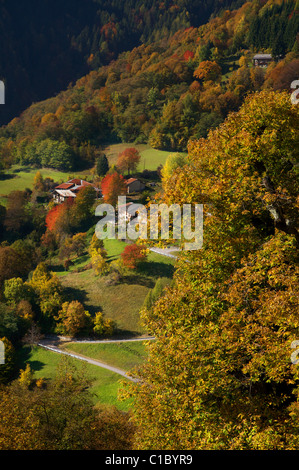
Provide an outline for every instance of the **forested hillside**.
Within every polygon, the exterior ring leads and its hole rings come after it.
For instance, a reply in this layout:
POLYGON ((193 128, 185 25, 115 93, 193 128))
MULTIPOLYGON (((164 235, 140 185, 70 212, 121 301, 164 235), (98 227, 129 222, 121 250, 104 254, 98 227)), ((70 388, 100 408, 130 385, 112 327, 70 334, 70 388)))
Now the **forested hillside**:
POLYGON ((124 1, 120 0, 67 0, 63 2, 56 0, 31 0, 27 2, 23 0, 1 0, 0 5, 0 28, 1 34, 0 57, 0 78, 5 81, 7 89, 6 106, 1 108, 0 123, 4 124, 34 102, 52 96, 89 71, 107 63, 116 58, 119 53, 144 43, 151 42, 163 37, 168 37, 179 29, 202 24, 208 21, 210 15, 232 4, 242 4, 241 0, 234 2, 215 0, 200 1, 178 0, 155 1, 139 0, 124 1))
POLYGON ((298 17, 295 1, 280 2, 279 7, 270 0, 265 6, 262 2, 249 2, 234 11, 226 10, 203 26, 184 28, 174 34, 147 45, 143 44, 119 55, 118 59, 89 73, 78 80, 75 84, 53 98, 33 104, 20 117, 16 117, 0 131, 0 149, 2 165, 7 166, 14 163, 39 167, 44 166, 66 170, 82 168, 93 165, 100 147, 105 143, 122 142, 149 143, 153 148, 174 151, 186 151, 188 140, 207 136, 208 130, 217 127, 231 111, 237 111, 248 93, 264 89, 289 90, 291 82, 298 78, 299 69, 298 48, 298 17), (274 59, 267 68, 253 67, 252 60, 254 52, 271 51, 274 59), (284 34, 283 50, 278 51, 275 32, 278 22, 284 34), (273 32, 268 34, 269 24, 268 18, 275 20, 273 32), (259 21, 259 37, 252 34, 259 21))

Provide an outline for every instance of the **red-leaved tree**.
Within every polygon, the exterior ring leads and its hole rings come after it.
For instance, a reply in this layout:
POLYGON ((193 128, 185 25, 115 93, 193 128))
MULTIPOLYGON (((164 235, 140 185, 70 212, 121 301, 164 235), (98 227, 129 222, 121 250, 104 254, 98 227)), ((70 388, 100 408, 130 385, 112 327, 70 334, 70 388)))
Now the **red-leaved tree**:
POLYGON ((67 214, 69 210, 73 203, 73 201, 72 200, 68 200, 63 203, 58 205, 55 205, 48 213, 46 217, 46 226, 49 231, 58 233, 64 230, 64 227, 68 220, 67 214))
POLYGON ((125 195, 127 189, 125 181, 122 175, 115 172, 107 175, 103 178, 101 185, 102 192, 105 202, 114 206, 117 204, 118 196, 125 195))
POLYGON ((140 246, 134 243, 135 244, 131 244, 127 245, 121 255, 122 260, 125 267, 129 269, 136 269, 141 262, 146 260, 147 255, 143 247, 140 246))
POLYGON ((193 52, 189 50, 187 50, 184 54, 183 56, 186 61, 187 61, 194 58, 194 52, 193 52))

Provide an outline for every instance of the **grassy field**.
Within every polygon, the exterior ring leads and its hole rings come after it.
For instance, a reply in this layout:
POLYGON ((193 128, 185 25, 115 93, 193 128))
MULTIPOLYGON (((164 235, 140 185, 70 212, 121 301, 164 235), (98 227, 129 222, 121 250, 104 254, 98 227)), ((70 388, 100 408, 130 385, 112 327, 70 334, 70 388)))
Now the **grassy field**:
MULTIPOLYGON (((106 317, 115 321, 121 334, 139 335, 146 333, 140 324, 140 317, 139 313, 145 298, 150 289, 154 287, 156 281, 159 277, 168 279, 170 283, 173 276, 175 262, 172 258, 168 258, 158 254, 150 252, 146 261, 141 264, 137 271, 125 277, 124 280, 114 285, 107 285, 107 277, 96 276, 92 268, 81 272, 76 272, 77 268, 89 263, 89 259, 87 255, 81 257, 77 259, 74 266, 70 268, 70 271, 65 271, 61 264, 53 264, 52 269, 59 277, 66 291, 68 298, 76 299, 84 304, 92 315, 101 310, 106 317)), ((114 240, 105 240, 105 247, 107 251, 108 258, 108 262, 113 260, 119 257, 125 246, 125 242, 116 239, 114 240)))
POLYGON ((128 371, 132 370, 135 366, 142 364, 147 357, 146 342, 140 341, 133 342, 102 343, 67 343, 63 346, 66 349, 100 361, 106 364, 117 367, 123 370, 128 371))
POLYGON ((31 350, 29 347, 23 347, 20 353, 19 363, 21 368, 25 369, 25 364, 28 363, 34 372, 34 379, 42 378, 46 380, 50 380, 54 378, 57 373, 57 369, 62 363, 72 365, 77 369, 80 374, 84 374, 91 382, 90 392, 92 393, 94 403, 113 405, 122 410, 128 410, 132 404, 129 400, 123 401, 118 400, 118 393, 122 382, 126 381, 126 379, 117 374, 107 370, 70 357, 63 356, 57 353, 37 347, 31 350))
MULTIPOLYGON (((152 170, 156 170, 160 164, 164 165, 167 157, 171 152, 167 151, 153 149, 149 145, 143 144, 122 143, 120 144, 113 144, 105 147, 103 150, 107 155, 110 165, 116 164, 118 155, 120 153, 128 147, 134 147, 141 153, 141 159, 137 170, 141 172, 145 169, 152 170)), ((23 191, 27 188, 32 189, 34 177, 38 170, 33 168, 26 168, 15 165, 6 171, 4 176, 0 181, 0 203, 6 205, 6 197, 12 190, 19 190, 23 191)), ((44 168, 39 170, 44 178, 52 178, 56 183, 64 182, 74 177, 80 177, 87 180, 90 175, 91 170, 84 170, 81 172, 66 172, 44 168)))
MULTIPOLYGON (((22 191, 27 188, 32 189, 33 185, 34 178, 38 170, 31 168, 22 168, 16 165, 10 168, 5 174, 5 178, 0 180, 0 196, 2 203, 5 203, 6 197, 10 192, 14 190, 18 190, 22 191)), ((82 177, 84 180, 88 175, 88 171, 80 173, 63 172, 58 170, 48 169, 44 168, 39 170, 44 178, 52 178, 56 183, 64 182, 74 177, 82 177)))
POLYGON ((152 170, 156 170, 160 164, 164 165, 167 157, 172 152, 168 151, 158 150, 152 148, 148 145, 143 144, 125 143, 115 144, 107 146, 103 150, 107 157, 109 161, 110 165, 116 164, 118 155, 120 153, 129 147, 133 147, 137 149, 141 155, 141 159, 137 170, 141 172, 145 169, 152 170))

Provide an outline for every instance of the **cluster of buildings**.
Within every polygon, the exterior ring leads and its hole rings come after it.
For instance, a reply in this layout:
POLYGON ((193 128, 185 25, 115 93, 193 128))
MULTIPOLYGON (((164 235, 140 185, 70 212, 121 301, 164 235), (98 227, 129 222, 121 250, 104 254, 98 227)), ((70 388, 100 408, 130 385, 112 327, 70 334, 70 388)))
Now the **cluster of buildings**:
MULTIPOLYGON (((102 198, 102 192, 100 188, 93 184, 81 179, 76 178, 70 180, 55 187, 53 191, 53 198, 56 203, 61 203, 69 199, 75 199, 79 191, 83 188, 87 186, 93 187, 96 193, 96 198, 98 199, 102 198)), ((126 180, 127 190, 127 194, 131 194, 137 192, 142 192, 145 188, 145 184, 136 178, 130 178, 126 180)))
POLYGON ((69 199, 75 199, 79 191, 83 188, 87 186, 93 187, 96 192, 96 198, 101 198, 102 196, 101 190, 93 184, 81 179, 77 179, 75 178, 59 185, 54 188, 53 193, 53 198, 56 203, 61 203, 69 199))

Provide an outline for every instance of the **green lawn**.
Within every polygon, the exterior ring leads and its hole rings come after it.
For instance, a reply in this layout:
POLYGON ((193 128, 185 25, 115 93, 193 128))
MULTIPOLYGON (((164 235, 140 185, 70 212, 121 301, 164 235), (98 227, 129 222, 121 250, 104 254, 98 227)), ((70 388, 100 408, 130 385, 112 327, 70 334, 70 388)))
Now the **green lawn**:
MULTIPOLYGON (((74 365, 78 371, 90 379, 91 383, 90 391, 93 395, 93 399, 95 404, 99 403, 117 406, 120 410, 128 410, 131 404, 130 401, 122 401, 118 400, 118 393, 122 382, 126 381, 126 379, 115 373, 97 366, 69 357, 67 357, 67 363, 74 365)), ((20 364, 20 368, 25 368, 25 364, 29 363, 31 368, 34 372, 35 379, 42 378, 48 380, 53 379, 56 375, 59 364, 66 360, 66 356, 37 347, 32 350, 28 347, 23 347, 21 351, 19 360, 20 364)))
POLYGON ((116 164, 118 155, 120 153, 129 147, 133 147, 137 149, 141 155, 141 159, 138 167, 138 171, 142 171, 145 169, 152 170, 156 170, 160 164, 164 165, 167 157, 172 152, 168 151, 158 150, 152 148, 148 145, 144 144, 124 143, 119 144, 114 144, 108 146, 103 149, 109 161, 110 165, 116 164))
POLYGON ((107 239, 105 240, 104 241, 104 245, 105 249, 107 252, 108 261, 112 261, 116 259, 120 256, 124 249, 126 245, 126 242, 116 239, 107 239))
POLYGON ((156 170, 159 165, 164 165, 168 155, 173 152, 153 149, 149 147, 150 148, 144 149, 141 153, 141 159, 139 164, 138 171, 143 171, 144 169, 151 170, 156 170))
POLYGON ((63 348, 103 362, 109 365, 114 366, 126 371, 131 371, 134 367, 143 363, 147 356, 146 342, 140 341, 131 342, 103 343, 66 343, 63 348))
MULTIPOLYGON (((170 282, 173 276, 175 260, 152 252, 150 252, 146 261, 142 263, 138 269, 127 276, 120 282, 114 285, 107 285, 107 276, 96 276, 92 268, 81 272, 75 272, 79 265, 89 264, 89 258, 85 256, 78 258, 75 264, 68 273, 61 265, 52 265, 52 270, 57 272, 62 284, 66 290, 68 298, 82 302, 92 315, 101 310, 106 317, 115 321, 121 334, 138 335, 146 333, 140 323, 140 310, 149 291, 154 287, 155 283, 158 278, 165 278, 170 282)), ((105 240, 105 246, 108 256, 108 262, 119 257, 125 246, 125 242, 116 239, 114 240, 105 240)))
POLYGON ((88 171, 80 173, 64 172, 52 169, 41 169, 39 170, 31 168, 23 168, 19 166, 15 165, 5 172, 7 178, 3 179, 0 179, 0 196, 2 203, 5 203, 5 198, 10 192, 15 190, 19 190, 23 191, 27 188, 32 189, 33 185, 34 178, 37 172, 40 171, 43 177, 46 178, 48 177, 53 179, 57 183, 66 181, 74 177, 81 176, 84 180, 88 175, 88 171))
MULTIPOLYGON (((40 171, 44 178, 48 177, 52 179, 57 183, 64 182, 74 177, 80 177, 83 179, 87 179, 91 170, 84 170, 81 172, 66 172, 44 168, 40 169, 20 167, 19 165, 13 165, 10 169, 5 172, 5 178, 0 179, 0 204, 6 204, 6 197, 12 190, 19 190, 23 191, 27 188, 32 189, 34 177, 37 171, 40 171)), ((107 155, 110 165, 116 164, 118 155, 120 153, 128 147, 134 147, 141 153, 141 159, 137 170, 141 172, 145 169, 152 170, 156 170, 160 164, 164 165, 167 157, 171 152, 167 151, 153 149, 149 145, 143 144, 123 143, 119 144, 113 144, 105 147, 103 150, 107 155)))
MULTIPOLYGON (((20 167, 19 165, 13 165, 10 169, 5 172, 6 177, 0 180, 0 203, 5 204, 6 202, 6 197, 12 190, 19 190, 23 191, 27 188, 32 189, 34 177, 37 171, 40 171, 44 178, 52 178, 56 183, 64 182, 74 177, 80 177, 87 180, 91 170, 84 170, 80 172, 66 172, 45 168, 40 169, 20 167)), ((156 170, 160 164, 164 165, 167 156, 173 152, 153 149, 149 145, 145 144, 122 143, 120 144, 114 144, 106 146, 103 150, 107 155, 110 165, 116 164, 118 155, 120 153, 128 147, 134 147, 141 153, 141 159, 138 167, 138 171, 142 171, 145 169, 152 170, 156 170)))

